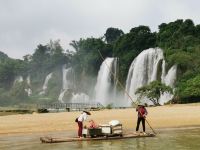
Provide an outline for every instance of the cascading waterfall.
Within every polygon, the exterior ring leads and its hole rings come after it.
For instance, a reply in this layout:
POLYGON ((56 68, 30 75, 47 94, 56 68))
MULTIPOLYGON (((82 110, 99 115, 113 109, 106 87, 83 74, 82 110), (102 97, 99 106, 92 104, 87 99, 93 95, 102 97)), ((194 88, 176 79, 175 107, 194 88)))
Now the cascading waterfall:
POLYGON ((54 73, 50 73, 46 76, 42 89, 42 91, 38 94, 41 95, 45 94, 48 87, 48 83, 49 81, 52 77, 52 74, 54 73))
POLYGON ((63 70, 63 89, 65 90, 70 89, 74 89, 75 87, 75 83, 74 85, 75 80, 74 82, 75 78, 74 71, 71 67, 66 69, 64 67, 63 70))
POLYGON ((164 59, 163 58, 162 64, 162 68, 161 81, 163 83, 165 83, 166 69, 166 63, 164 59))
POLYGON ((71 67, 66 69, 66 65, 63 65, 62 71, 63 75, 63 81, 62 90, 58 98, 58 100, 62 103, 64 103, 63 96, 64 98, 65 92, 66 92, 71 89, 74 89, 75 87, 75 78, 74 71, 71 67))
MULTIPOLYGON (((114 102, 113 100, 115 99, 114 95, 115 91, 112 91, 117 89, 112 87, 114 86, 113 85, 112 82, 113 76, 112 74, 113 73, 116 74, 117 68, 117 58, 106 58, 103 62, 98 73, 96 86, 95 87, 95 101, 100 103, 105 106, 109 104, 114 102), (113 72, 111 73, 111 70, 113 72)), ((114 79, 113 81, 115 81, 114 79)))
POLYGON ((27 82, 28 86, 32 86, 31 85, 30 75, 28 75, 26 81, 27 79, 27 82))
MULTIPOLYGON (((165 77, 165 73, 166 75, 165 66, 165 62, 163 54, 163 51, 159 48, 151 48, 143 51, 135 58, 130 67, 128 75, 126 82, 126 90, 132 98, 135 102, 136 101, 138 97, 135 94, 135 93, 138 88, 143 86, 155 80, 161 79, 162 82, 168 85, 167 83, 171 82, 174 78, 175 75, 173 74, 177 71, 176 70, 174 66, 171 72, 171 68, 165 77), (161 77, 157 77, 157 76, 161 62, 162 62, 162 68, 161 66, 162 72, 161 77)), ((127 97, 126 95, 126 99, 130 99, 127 97)), ((131 102, 131 100, 128 101, 131 102)))
POLYGON ((28 96, 31 96, 32 94, 31 84, 30 75, 28 75, 26 79, 26 83, 27 81, 28 88, 25 89, 26 93, 27 91, 28 96))
MULTIPOLYGON (((163 60, 163 53, 161 49, 157 48, 153 49, 154 48, 150 48, 141 52, 134 60, 131 65, 129 70, 128 77, 126 83, 126 90, 133 99, 133 100, 137 100, 137 95, 136 97, 135 93, 137 89, 138 88, 147 84, 157 79, 157 71, 159 64, 160 61, 163 60)), ((131 100, 130 101, 131 103, 131 100)))
POLYGON ((23 77, 21 76, 17 76, 14 81, 14 86, 16 83, 20 83, 23 82, 23 77))
POLYGON ((75 93, 77 94, 73 93, 72 94, 71 102, 74 103, 90 103, 90 99, 88 95, 84 93, 75 93))
POLYGON ((66 91, 67 90, 63 90, 59 95, 58 100, 60 101, 58 102, 64 103, 63 98, 66 91))
MULTIPOLYGON (((32 92, 31 88, 30 87, 31 87, 30 80, 30 76, 28 76, 26 80, 28 87, 29 88, 25 88, 24 91, 28 94, 26 95, 31 96, 32 92)), ((18 78, 17 76, 14 82, 14 86, 16 83, 22 83, 24 80, 22 76, 18 76, 18 78)))
MULTIPOLYGON (((174 88, 174 86, 176 79, 177 65, 173 65, 169 70, 167 74, 163 79, 162 82, 166 84, 166 85, 172 87, 170 88, 174 88)), ((173 94, 165 93, 163 94, 162 94, 160 98, 159 103, 162 105, 167 102, 173 98, 173 94)))
POLYGON ((25 91, 26 93, 27 91, 28 96, 31 96, 32 95, 32 91, 29 87, 28 89, 24 89, 25 91))
POLYGON ((63 81, 62 90, 58 98, 58 100, 62 103, 64 103, 64 97, 67 92, 69 92, 68 94, 72 95, 68 97, 72 97, 68 99, 67 98, 67 102, 76 103, 89 103, 89 96, 87 94, 83 93, 75 93, 74 90, 76 89, 75 82, 75 76, 73 68, 70 68, 72 67, 66 69, 66 65, 64 65, 62 69, 63 75, 63 81))
POLYGON ((115 58, 114 62, 113 63, 113 68, 112 69, 114 74, 113 75, 113 80, 114 86, 113 93, 113 97, 116 98, 117 92, 118 76, 117 78, 118 72, 118 58, 115 58))
POLYGON ((174 86, 176 79, 177 65, 173 65, 169 70, 167 74, 164 79, 164 83, 167 85, 172 87, 173 89, 174 87, 174 86))

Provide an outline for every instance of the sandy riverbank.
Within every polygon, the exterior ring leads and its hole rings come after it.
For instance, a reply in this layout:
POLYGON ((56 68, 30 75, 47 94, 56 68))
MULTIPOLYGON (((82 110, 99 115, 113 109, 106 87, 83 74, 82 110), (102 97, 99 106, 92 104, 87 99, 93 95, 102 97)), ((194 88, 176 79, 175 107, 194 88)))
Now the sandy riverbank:
MULTIPOLYGON (((63 112, 59 113, 35 114, 14 115, 6 116, 0 116, 0 135, 10 134, 25 133, 42 133, 60 131, 72 131, 76 132, 77 126, 74 121, 76 117, 81 113, 79 112, 63 112)), ((169 128, 173 127, 194 126, 200 126, 200 103, 196 104, 172 105, 156 107, 151 107, 147 108, 149 114, 147 118, 148 122, 150 123, 153 128, 169 128)), ((137 118, 137 114, 134 108, 130 109, 116 109, 96 111, 91 111, 92 115, 89 117, 94 119, 98 124, 106 124, 111 120, 116 119, 120 121, 123 125, 123 129, 135 129, 137 118)), ((146 129, 149 129, 148 124, 146 129)))

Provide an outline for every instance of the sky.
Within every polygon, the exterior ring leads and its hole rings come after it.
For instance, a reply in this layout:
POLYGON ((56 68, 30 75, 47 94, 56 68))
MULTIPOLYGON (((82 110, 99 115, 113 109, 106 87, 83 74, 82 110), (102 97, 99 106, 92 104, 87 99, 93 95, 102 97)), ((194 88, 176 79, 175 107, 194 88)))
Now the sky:
POLYGON ((97 38, 103 36, 107 28, 112 27, 122 29, 125 33, 129 32, 131 28, 141 25, 146 25, 150 27, 152 31, 158 31, 158 25, 162 23, 166 23, 180 19, 192 19, 195 24, 200 24, 200 0, 0 0, 0 51, 6 53, 9 57, 14 58, 22 59, 24 55, 33 54, 38 44, 46 44, 51 40, 55 40, 60 39, 60 43, 64 49, 73 50, 68 44, 73 40, 79 40, 80 38, 95 37, 97 38))

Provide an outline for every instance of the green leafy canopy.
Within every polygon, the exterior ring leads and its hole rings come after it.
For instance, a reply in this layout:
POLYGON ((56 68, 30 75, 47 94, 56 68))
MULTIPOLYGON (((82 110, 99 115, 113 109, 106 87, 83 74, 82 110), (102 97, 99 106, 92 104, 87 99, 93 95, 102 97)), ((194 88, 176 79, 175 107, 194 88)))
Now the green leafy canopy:
POLYGON ((147 98, 155 104, 153 105, 159 105, 159 99, 161 95, 161 94, 168 93, 172 94, 173 92, 172 88, 168 86, 167 86, 159 81, 153 81, 147 85, 144 86, 137 89, 135 93, 136 94, 140 95, 139 96, 139 98, 145 97, 147 98))

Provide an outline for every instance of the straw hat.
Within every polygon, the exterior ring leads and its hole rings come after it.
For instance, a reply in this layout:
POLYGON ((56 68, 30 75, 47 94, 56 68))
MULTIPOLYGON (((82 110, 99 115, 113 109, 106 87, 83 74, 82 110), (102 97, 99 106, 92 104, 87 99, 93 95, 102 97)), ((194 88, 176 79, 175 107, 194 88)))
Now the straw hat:
POLYGON ((83 113, 84 111, 87 115, 91 115, 92 114, 88 111, 84 110, 83 113))
POLYGON ((139 103, 138 106, 142 106, 146 107, 148 105, 145 103, 139 103))

